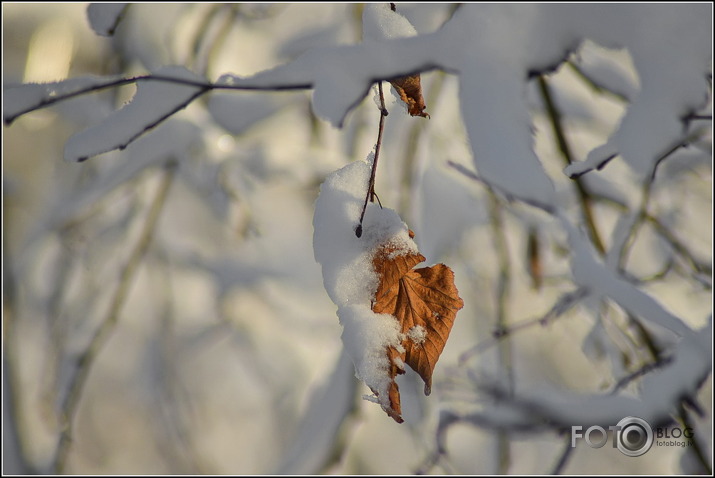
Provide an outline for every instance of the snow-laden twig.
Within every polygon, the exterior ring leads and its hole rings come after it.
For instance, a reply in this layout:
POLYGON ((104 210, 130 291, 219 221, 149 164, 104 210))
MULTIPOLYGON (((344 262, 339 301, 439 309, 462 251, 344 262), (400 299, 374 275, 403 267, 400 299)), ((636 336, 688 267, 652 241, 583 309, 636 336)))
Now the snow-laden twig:
POLYGON ((52 83, 30 83, 6 88, 4 92, 4 122, 8 126, 18 118, 28 113, 54 105, 60 102, 107 89, 133 84, 155 82, 195 88, 203 93, 213 90, 264 91, 282 91, 303 90, 312 88, 312 83, 298 82, 269 86, 257 84, 234 84, 187 78, 168 74, 149 74, 122 78, 114 76, 110 77, 83 77, 52 83))
POLYGON ((670 422, 681 401, 694 396, 711 372, 711 345, 712 321, 703 328, 684 337, 673 350, 671 360, 662 362, 659 366, 646 367, 636 376, 643 377, 638 397, 618 393, 622 386, 620 382, 608 394, 584 394, 564 392, 523 392, 510 398, 508 393, 496 384, 482 380, 476 384, 480 389, 499 400, 480 411, 464 413, 444 410, 438 430, 441 434, 454 423, 463 421, 486 428, 538 432, 549 430, 569 429, 574 425, 590 426, 595 425, 607 426, 616 424, 620 419, 629 416, 642 417, 654 427, 670 422))
MULTIPOLYGON (((567 166, 574 162, 574 157, 568 142, 561 119, 561 114, 553 98, 550 87, 544 75, 539 75, 537 81, 556 140, 559 149, 563 159, 567 166)), ((575 182, 576 189, 583 218, 590 237, 597 251, 602 255, 605 251, 605 246, 595 221, 593 209, 593 203, 592 198, 581 180, 576 179, 575 182)))
MULTIPOLYGON (((549 432, 561 433, 570 430, 573 425, 580 425, 586 427, 594 425, 607 426, 614 425, 623 418, 630 416, 644 417, 651 426, 662 426, 674 422, 673 415, 682 400, 686 400, 693 395, 711 372, 711 364, 706 356, 709 351, 703 353, 695 363, 689 358, 681 358, 679 363, 664 371, 661 377, 646 377, 653 379, 643 389, 640 400, 627 397, 616 396, 611 400, 603 396, 558 396, 533 398, 516 397, 510 400, 507 394, 495 387, 487 386, 482 389, 497 398, 498 404, 479 412, 461 413, 444 409, 440 415, 435 440, 435 450, 420 468, 420 473, 426 473, 446 456, 445 442, 448 430, 455 424, 465 424, 497 431, 504 430, 521 433, 538 434, 549 432), (676 377, 682 382, 682 388, 673 389, 670 385, 676 377), (667 398, 652 396, 659 393, 665 394, 667 398), (681 377, 685 370, 689 372, 686 378, 681 377), (696 365, 695 370, 690 370, 690 365, 696 365)), ((571 455, 571 436, 568 441, 551 474, 560 474, 571 455)), ((706 470, 709 466, 707 460, 701 460, 706 470)))
POLYGON ((532 327, 537 325, 546 326, 575 306, 582 299, 587 296, 588 290, 584 288, 580 288, 561 296, 547 313, 536 318, 528 319, 518 322, 513 323, 508 327, 494 329, 491 337, 479 343, 462 354, 459 359, 460 364, 464 364, 477 355, 482 353, 495 345, 500 341, 511 336, 515 333, 532 327))

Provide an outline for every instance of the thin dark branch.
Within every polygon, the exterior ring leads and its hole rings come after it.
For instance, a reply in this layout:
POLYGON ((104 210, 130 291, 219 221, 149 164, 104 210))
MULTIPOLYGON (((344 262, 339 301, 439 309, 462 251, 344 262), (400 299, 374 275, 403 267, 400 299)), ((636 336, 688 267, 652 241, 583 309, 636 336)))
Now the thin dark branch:
POLYGON ((697 259, 693 253, 689 251, 685 244, 676 237, 675 233, 662 223, 658 218, 647 213, 644 219, 650 224, 673 249, 677 253, 687 261, 692 269, 699 273, 710 275, 712 274, 712 266, 697 259))
MULTIPOLYGON (((544 75, 539 75, 537 79, 539 86, 556 139, 563 158, 567 166, 573 163, 573 157, 565 135, 561 119, 561 115, 555 103, 549 86, 544 75)), ((585 224, 592 242, 597 251, 601 254, 605 254, 605 246, 596 225, 592 205, 592 200, 584 184, 579 179, 575 179, 575 184, 585 224)))
POLYGON ((670 364, 672 362, 672 358, 668 357, 669 358, 662 358, 659 360, 648 364, 622 378, 616 383, 611 392, 611 394, 615 394, 627 386, 628 384, 652 371, 670 364))
MULTIPOLYGON (((689 447, 697 460, 702 466, 702 470, 705 475, 712 475, 713 473, 711 464, 708 458, 707 451, 703 449, 696 435, 695 434, 690 440, 690 447, 689 447)), ((694 429, 693 424, 688 413, 684 406, 685 403, 693 401, 687 396, 680 405, 677 416, 680 420, 682 422, 683 428, 688 429, 686 428, 694 429)))
POLYGON ((6 125, 10 125, 17 118, 27 113, 47 107, 72 98, 106 89, 147 81, 157 81, 199 88, 204 93, 213 90, 267 91, 287 91, 304 90, 313 88, 312 83, 300 83, 276 86, 254 85, 237 85, 221 84, 162 75, 150 74, 127 78, 113 79, 104 83, 98 83, 67 93, 60 94, 49 98, 44 98, 39 102, 12 115, 5 116, 4 121, 6 125))
MULTIPOLYGON (((114 146, 113 150, 117 149, 122 150, 124 149, 138 138, 164 121, 185 107, 197 98, 201 96, 209 90, 201 90, 196 93, 186 100, 180 103, 152 122, 147 124, 143 129, 135 134, 125 141, 114 146)), ((92 156, 78 158, 79 163, 85 161, 92 156)))
MULTIPOLYGON (((646 211, 644 221, 651 225, 657 234, 672 247, 675 253, 681 256, 681 257, 695 273, 710 276, 712 273, 712 268, 710 264, 697 258, 695 253, 689 250, 685 243, 676 236, 675 232, 670 229, 662 220, 646 211)), ((599 195, 594 195, 595 199, 604 204, 612 206, 621 212, 626 212, 630 209, 628 205, 611 197, 599 195)))
POLYGON ((551 215, 556 215, 556 211, 552 205, 547 204, 531 199, 515 196, 509 192, 497 186, 492 184, 488 181, 462 165, 449 160, 448 160, 446 164, 468 178, 482 184, 483 185, 492 190, 501 194, 509 200, 517 200, 541 210, 551 215))
POLYGON ((712 115, 690 114, 683 118, 685 122, 696 121, 696 120, 703 121, 712 121, 712 115))
POLYGON ((638 212, 627 238, 619 252, 619 269, 622 269, 627 259, 631 247, 635 241, 635 236, 637 231, 649 215, 648 208, 657 171, 660 164, 681 148, 689 146, 687 145, 696 138, 689 137, 678 142, 658 157, 654 163, 649 177, 645 179, 642 185, 641 200, 638 212))
POLYGON ((652 185, 652 183, 655 179, 658 168, 663 161, 667 159, 673 154, 682 148, 687 148, 693 139, 694 138, 687 138, 687 139, 674 145, 659 157, 657 159, 652 169, 651 173, 650 182, 646 184, 649 189, 652 185))
POLYGON ((571 445, 571 438, 570 434, 566 434, 565 443, 563 450, 559 458, 550 474, 554 475, 558 475, 562 473, 570 458, 574 449, 571 445))
POLYGON ((375 183, 376 171, 379 155, 381 148, 384 129, 385 118, 389 115, 385 105, 384 96, 382 85, 382 81, 378 82, 378 86, 380 101, 380 115, 379 126, 374 159, 371 172, 369 188, 370 201, 374 203, 375 197, 375 183))
POLYGON ((378 131, 378 135, 375 149, 367 191, 363 207, 361 213, 358 225, 355 230, 355 233, 358 238, 362 236, 362 225, 368 201, 374 202, 376 195, 374 189, 377 165, 381 148, 385 119, 388 114, 385 104, 382 85, 382 81, 378 81, 378 86, 380 102, 380 117, 378 131))
POLYGON ((579 172, 570 174, 568 177, 571 179, 575 179, 579 178, 583 175, 596 170, 601 170, 611 161, 618 155, 616 154, 612 154, 605 158, 599 162, 593 167, 579 172))
MULTIPOLYGON (((5 125, 10 125, 14 120, 23 115, 55 104, 65 100, 71 99, 82 95, 99 91, 110 88, 118 87, 138 82, 145 77, 135 77, 131 78, 124 78, 111 80, 106 83, 95 84, 91 86, 82 88, 72 92, 66 93, 48 98, 44 98, 39 102, 12 115, 4 116, 4 121, 5 125)), ((4 94, 9 94, 12 87, 6 90, 4 94)))
POLYGON ((500 341, 518 331, 537 325, 545 326, 555 319, 559 317, 572 308, 579 301, 588 294, 587 288, 579 288, 571 292, 562 295, 547 313, 540 317, 521 321, 514 324, 507 328, 498 328, 493 331, 492 337, 476 345, 462 354, 459 358, 460 364, 463 364, 474 356, 481 353, 495 345, 500 341))

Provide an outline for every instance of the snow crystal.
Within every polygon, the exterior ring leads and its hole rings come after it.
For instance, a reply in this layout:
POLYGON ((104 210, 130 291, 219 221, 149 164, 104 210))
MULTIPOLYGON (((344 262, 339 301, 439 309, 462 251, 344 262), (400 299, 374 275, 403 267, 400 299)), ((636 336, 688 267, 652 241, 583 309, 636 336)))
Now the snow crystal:
POLYGON ((427 331, 422 325, 416 325, 408 330, 407 335, 408 338, 418 345, 422 344, 426 339, 427 335, 427 331))
POLYGON ((399 349, 402 337, 398 320, 388 314, 375 314, 370 307, 379 281, 372 262, 374 251, 380 244, 391 243, 406 251, 417 252, 416 245, 409 236, 408 229, 395 211, 370 203, 365 213, 362 236, 358 238, 355 233, 367 189, 371 166, 366 161, 356 161, 331 174, 323 183, 315 207, 314 224, 314 256, 322 267, 324 286, 331 299, 338 307, 337 315, 344 329, 342 340, 356 368, 356 376, 378 394, 377 400, 384 408, 389 408, 388 388, 392 380, 388 372, 390 364, 386 352, 388 345, 399 349))

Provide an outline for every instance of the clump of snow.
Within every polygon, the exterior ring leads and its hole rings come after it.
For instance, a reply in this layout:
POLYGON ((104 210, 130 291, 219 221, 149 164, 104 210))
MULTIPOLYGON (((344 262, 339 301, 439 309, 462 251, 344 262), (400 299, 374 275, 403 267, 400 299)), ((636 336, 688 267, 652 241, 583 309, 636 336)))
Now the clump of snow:
POLYGON ((376 314, 370 309, 379 280, 372 264, 374 252, 379 245, 389 243, 405 253, 417 251, 417 246, 409 236, 408 228, 395 211, 369 203, 364 217, 362 237, 358 238, 355 233, 367 190, 371 167, 367 161, 356 161, 329 175, 322 185, 315 207, 313 244, 315 257, 322 268, 324 286, 331 299, 338 307, 337 313, 344 330, 342 337, 343 343, 355 366, 356 376, 377 393, 376 401, 386 408, 390 407, 388 393, 391 380, 388 372, 390 365, 385 349, 391 346, 401 350, 402 335, 397 319, 388 314, 376 314))
MULTIPOLYGON (((362 23, 363 29, 363 43, 374 43, 383 41, 416 36, 417 31, 407 18, 392 10, 387 3, 378 3, 374 4, 367 4, 363 11, 362 23)), ((387 95, 385 107, 395 104, 407 114, 408 110, 407 106, 403 101, 399 100, 400 97, 394 88, 390 88, 392 95, 387 95)), ((372 87, 374 94, 373 98, 379 110, 382 108, 379 91, 376 85, 372 87)))
POLYGON ((413 36, 417 35, 417 32, 413 25, 402 15, 392 10, 387 3, 372 3, 366 5, 363 11, 362 21, 363 27, 363 42, 380 41, 413 36))
POLYGON ((358 224, 367 189, 370 172, 370 164, 364 161, 356 161, 331 174, 322 184, 319 197, 316 203, 314 219, 314 248, 315 258, 323 268, 324 285, 330 297, 336 305, 365 302, 369 305, 377 286, 377 278, 372 266, 372 255, 376 247, 380 244, 389 242, 405 251, 417 252, 417 245, 410 239, 407 227, 394 210, 380 207, 373 203, 368 203, 363 223, 363 233, 361 238, 356 237, 355 230, 358 224))
POLYGON ((342 338, 346 351, 353 361, 357 378, 361 380, 373 390, 377 392, 377 401, 385 408, 390 408, 388 392, 392 379, 389 374, 390 363, 386 351, 387 346, 399 347, 401 342, 400 326, 396 318, 388 314, 375 314, 367 304, 339 307, 338 314, 340 321, 344 328, 342 338))

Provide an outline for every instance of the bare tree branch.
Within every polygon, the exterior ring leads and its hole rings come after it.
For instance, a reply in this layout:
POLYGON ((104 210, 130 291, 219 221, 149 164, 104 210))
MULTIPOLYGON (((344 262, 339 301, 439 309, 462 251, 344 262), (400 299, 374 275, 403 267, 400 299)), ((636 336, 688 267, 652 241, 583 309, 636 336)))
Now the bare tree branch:
MULTIPOLYGON (((214 83, 207 81, 199 81, 171 76, 156 74, 144 75, 126 78, 111 78, 88 85, 69 92, 43 97, 36 102, 11 114, 6 114, 4 118, 5 125, 9 125, 19 117, 31 112, 51 106, 63 101, 107 89, 143 82, 161 82, 194 87, 200 90, 197 96, 212 90, 262 91, 290 91, 310 89, 314 86, 310 83, 287 84, 280 86, 266 86, 258 84, 250 85, 234 85, 223 83, 214 83)), ((38 86, 37 83, 8 88, 5 92, 6 96, 12 94, 14 89, 38 86)))
MULTIPOLYGON (((564 131, 561 119, 561 114, 555 103, 549 86, 544 75, 539 75, 537 80, 556 139, 563 158, 567 166, 573 163, 574 159, 564 131)), ((585 224, 595 248, 602 256, 605 252, 605 247, 599 231, 596 224, 593 211, 592 198, 584 185, 577 177, 575 180, 576 188, 585 224)), ((605 166, 606 162, 602 163, 601 167, 605 166)))

